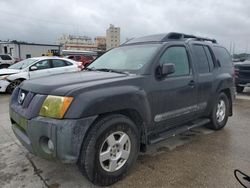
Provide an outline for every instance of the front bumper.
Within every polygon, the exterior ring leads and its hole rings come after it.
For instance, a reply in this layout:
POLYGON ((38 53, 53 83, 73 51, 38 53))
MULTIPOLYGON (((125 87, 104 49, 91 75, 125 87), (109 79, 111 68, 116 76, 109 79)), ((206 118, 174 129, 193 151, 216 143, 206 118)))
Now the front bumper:
POLYGON ((237 86, 242 86, 249 87, 250 85, 250 78, 243 78, 237 77, 235 80, 236 87, 237 86))
POLYGON ((10 82, 9 82, 5 80, 0 80, 0 92, 6 92, 7 87, 9 86, 10 82))
POLYGON ((29 120, 26 119, 17 113, 12 109, 10 109, 10 116, 12 124, 12 128, 16 136, 25 148, 35 155, 39 156, 39 157, 51 160, 58 160, 64 163, 73 163, 77 162, 80 152, 82 143, 87 130, 95 119, 97 117, 95 116, 79 119, 66 119, 60 120, 43 117, 38 116, 29 120), (48 149, 48 140, 51 140, 54 146, 53 150, 48 149))

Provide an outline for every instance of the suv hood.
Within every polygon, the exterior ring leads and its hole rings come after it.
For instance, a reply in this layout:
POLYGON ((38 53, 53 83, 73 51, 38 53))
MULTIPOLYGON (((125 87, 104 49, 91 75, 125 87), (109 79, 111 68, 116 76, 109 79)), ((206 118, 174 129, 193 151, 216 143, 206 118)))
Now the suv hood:
POLYGON ((20 88, 34 93, 55 95, 64 96, 75 91, 82 89, 93 87, 98 87, 103 85, 103 84, 125 79, 129 77, 128 75, 108 72, 88 71, 81 71, 83 72, 78 72, 72 73, 62 74, 46 77, 29 80, 24 81, 20 86, 20 88))
POLYGON ((21 70, 16 69, 12 69, 4 68, 5 69, 0 69, 0 76, 7 75, 15 74, 20 72, 21 70))

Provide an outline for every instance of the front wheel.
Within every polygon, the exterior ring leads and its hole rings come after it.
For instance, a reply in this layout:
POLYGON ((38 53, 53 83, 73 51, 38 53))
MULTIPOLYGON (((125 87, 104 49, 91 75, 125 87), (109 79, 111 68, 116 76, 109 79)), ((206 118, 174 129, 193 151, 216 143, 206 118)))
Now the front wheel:
POLYGON ((14 90, 15 88, 21 84, 22 80, 16 80, 12 81, 9 85, 6 90, 6 92, 11 94, 14 90))
POLYGON ((229 104, 229 100, 226 94, 224 93, 220 93, 216 101, 214 106, 210 117, 211 121, 211 123, 207 125, 207 127, 214 130, 218 130, 223 128, 226 124, 229 116, 229 109, 230 105, 229 104))
POLYGON ((87 138, 83 142, 81 153, 78 163, 79 168, 88 179, 92 182, 97 185, 106 186, 114 183, 121 179, 125 173, 129 170, 136 160, 139 152, 139 133, 136 125, 128 117, 121 115, 110 115, 103 118, 96 122, 91 129, 87 135, 87 138))

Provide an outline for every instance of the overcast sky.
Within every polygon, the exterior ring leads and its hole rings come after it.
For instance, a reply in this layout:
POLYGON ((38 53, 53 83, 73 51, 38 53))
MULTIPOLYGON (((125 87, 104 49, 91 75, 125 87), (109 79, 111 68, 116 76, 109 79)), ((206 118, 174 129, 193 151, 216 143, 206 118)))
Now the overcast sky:
POLYGON ((122 41, 128 38, 158 33, 166 33, 171 31, 184 32, 190 34, 195 34, 208 37, 215 38, 221 43, 229 49, 230 42, 234 42, 236 51, 250 52, 250 0, 0 0, 0 40, 18 40, 31 42, 48 43, 55 43, 58 37, 64 33, 81 35, 85 35, 93 37, 97 35, 105 35, 105 32, 110 23, 121 28, 121 33, 122 41))

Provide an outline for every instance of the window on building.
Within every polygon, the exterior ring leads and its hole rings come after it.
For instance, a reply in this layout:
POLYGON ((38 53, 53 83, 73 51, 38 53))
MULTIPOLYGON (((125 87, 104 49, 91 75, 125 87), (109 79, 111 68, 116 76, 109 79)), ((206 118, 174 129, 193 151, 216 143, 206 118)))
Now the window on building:
POLYGON ((7 46, 4 46, 4 54, 7 54, 8 53, 8 49, 7 46))
POLYGON ((209 63, 204 49, 202 45, 193 45, 194 52, 196 56, 197 60, 196 65, 197 63, 197 66, 198 72, 202 74, 202 73, 206 73, 210 72, 209 65, 209 63))
POLYGON ((29 58, 31 58, 31 54, 26 54, 26 59, 29 58))
POLYGON ((160 60, 160 64, 166 64, 171 63, 175 65, 175 72, 170 76, 179 76, 188 75, 190 72, 188 57, 185 47, 179 46, 175 46, 173 47, 169 47, 164 53, 161 57, 160 60))

